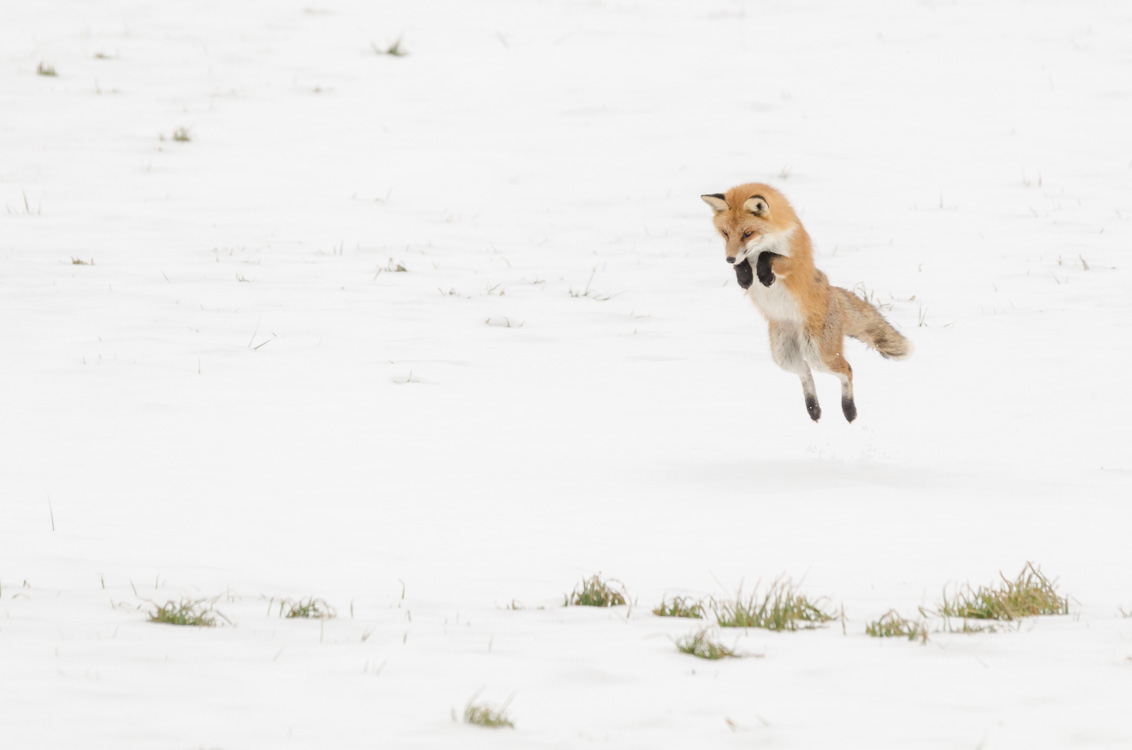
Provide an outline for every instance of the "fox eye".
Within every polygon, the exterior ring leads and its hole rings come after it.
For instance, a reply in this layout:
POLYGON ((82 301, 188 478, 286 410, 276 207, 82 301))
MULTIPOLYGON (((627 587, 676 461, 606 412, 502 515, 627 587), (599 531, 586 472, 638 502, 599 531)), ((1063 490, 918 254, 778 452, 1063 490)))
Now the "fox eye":
POLYGON ((722 233, 725 238, 729 238, 729 234, 728 231, 725 230, 721 230, 722 233))
POLYGON ((747 230, 742 234, 742 239, 745 240, 752 236, 753 232, 752 230, 747 230))

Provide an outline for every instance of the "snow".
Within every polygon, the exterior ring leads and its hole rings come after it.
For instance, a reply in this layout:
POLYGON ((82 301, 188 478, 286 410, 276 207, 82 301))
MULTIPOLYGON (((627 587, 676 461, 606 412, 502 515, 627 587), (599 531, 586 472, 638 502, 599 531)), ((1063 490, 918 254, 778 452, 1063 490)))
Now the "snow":
POLYGON ((1126 259, 1132 235, 1132 6, 1107 2, 744 2, 606 1, 83 3, 9 3, 0 40, 0 436, 0 743, 6 748, 717 747, 958 748, 1129 747, 1132 658, 1130 507, 1132 304, 1126 259), (859 420, 841 420, 836 379, 816 376, 825 417, 810 423, 796 378, 772 364, 763 321, 736 285, 699 196, 751 180, 771 181, 791 198, 817 245, 817 264, 838 286, 863 286, 918 348, 910 361, 889 362, 851 341, 859 420), (724 641, 755 657, 709 664, 678 653, 671 642, 695 625, 649 614, 664 594, 725 597, 785 574, 846 612, 846 625, 793 634, 724 630, 724 641), (998 634, 933 634, 927 646, 865 637, 864 625, 893 607, 910 617, 950 587, 1014 574, 1036 561, 1072 599, 1070 616, 1034 618, 998 634), (148 624, 149 602, 212 597, 227 621, 210 630, 148 624), (560 606, 579 579, 599 571, 624 582, 636 606, 601 611, 560 606), (472 698, 507 707, 517 727, 493 732, 452 721, 472 698), (314 595, 337 607, 336 620, 291 622, 277 617, 279 600, 314 595), (400 37, 408 56, 377 55, 400 37))

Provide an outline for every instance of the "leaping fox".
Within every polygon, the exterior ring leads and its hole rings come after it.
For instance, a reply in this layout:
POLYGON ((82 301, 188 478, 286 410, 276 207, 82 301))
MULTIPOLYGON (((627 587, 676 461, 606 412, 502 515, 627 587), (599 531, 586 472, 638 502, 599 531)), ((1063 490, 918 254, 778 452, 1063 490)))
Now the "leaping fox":
POLYGON ((765 184, 753 183, 734 187, 725 193, 700 196, 714 211, 713 223, 725 240, 726 261, 735 265, 737 280, 768 321, 772 357, 781 368, 800 376, 807 410, 816 423, 821 415, 810 367, 836 375, 841 380, 842 412, 849 423, 856 418, 852 370, 842 353, 844 334, 858 339, 887 358, 906 359, 913 352, 913 344, 893 328, 873 306, 847 290, 829 285, 826 275, 814 267, 811 239, 787 200, 779 191, 765 184), (760 283, 753 284, 753 274, 760 283))

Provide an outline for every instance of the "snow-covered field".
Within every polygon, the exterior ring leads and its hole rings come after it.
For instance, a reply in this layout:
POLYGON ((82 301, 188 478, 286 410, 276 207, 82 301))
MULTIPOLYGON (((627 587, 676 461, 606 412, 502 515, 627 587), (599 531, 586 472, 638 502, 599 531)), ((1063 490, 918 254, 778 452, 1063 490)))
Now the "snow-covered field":
POLYGON ((1132 746, 1132 575, 1132 278, 1132 5, 1116 2, 739 2, 735 0, 156 2, 7 2, 0 18, 0 739, 3 749, 573 747, 1012 748, 1132 746), (817 263, 838 286, 863 286, 918 347, 912 360, 892 363, 850 341, 860 418, 850 426, 839 415, 836 380, 817 375, 826 417, 811 424, 796 380, 771 362, 764 323, 737 286, 699 196, 751 180, 773 182, 791 198, 817 245, 817 263), (677 652, 672 641, 696 625, 649 613, 665 594, 726 597, 786 574, 846 613, 845 625, 798 633, 725 631, 724 641, 759 657, 708 663, 677 652), (865 636, 865 624, 887 611, 935 607, 944 588, 1013 574, 1035 561, 1071 599, 1070 616, 1034 618, 998 634, 933 634, 927 646, 865 636), (220 628, 179 628, 146 622, 152 601, 215 598, 220 628), (562 608, 563 595, 596 571, 624 582, 636 607, 562 608), (471 699, 507 706, 516 728, 493 732, 452 720, 471 699), (282 620, 280 599, 325 598, 339 613, 334 620, 282 620), (399 38, 407 56, 377 55, 399 38))

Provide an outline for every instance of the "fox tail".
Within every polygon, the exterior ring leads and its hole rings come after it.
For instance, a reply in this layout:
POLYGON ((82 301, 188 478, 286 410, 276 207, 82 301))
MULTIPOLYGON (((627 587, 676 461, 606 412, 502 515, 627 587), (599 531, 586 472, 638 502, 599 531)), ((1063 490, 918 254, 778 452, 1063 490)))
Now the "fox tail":
POLYGON ((844 333, 863 342, 868 346, 875 349, 884 357, 899 360, 908 358, 914 350, 914 344, 897 331, 880 313, 875 307, 848 290, 836 287, 834 289, 845 315, 844 333))

